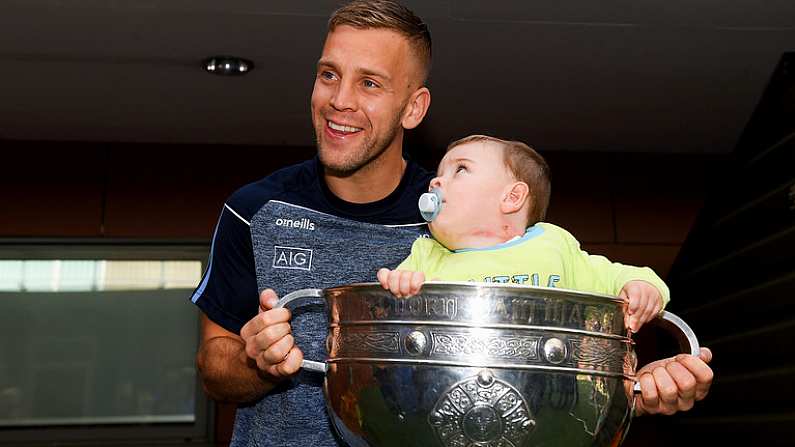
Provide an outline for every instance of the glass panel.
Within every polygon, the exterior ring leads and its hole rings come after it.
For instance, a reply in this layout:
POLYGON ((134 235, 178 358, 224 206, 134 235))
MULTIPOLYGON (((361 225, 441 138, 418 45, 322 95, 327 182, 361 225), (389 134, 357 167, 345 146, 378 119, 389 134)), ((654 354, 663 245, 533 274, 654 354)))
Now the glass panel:
POLYGON ((0 413, 0 426, 59 425, 84 424, 194 422, 196 417, 196 374, 194 361, 198 339, 198 311, 186 300, 201 278, 201 263, 196 261, 32 260, 2 260, 0 264, 0 413))
POLYGON ((191 289, 195 287, 201 274, 201 263, 197 261, 122 261, 92 260, 0 260, 0 291, 54 291, 127 290, 149 290, 182 288, 191 289))
POLYGON ((60 271, 57 289, 61 291, 78 291, 95 290, 97 282, 97 272, 99 263, 95 261, 85 260, 69 260, 65 261, 60 261, 60 271))
POLYGON ((53 288, 53 272, 56 261, 45 260, 47 261, 25 261, 23 266, 22 277, 22 284, 23 290, 31 291, 50 290, 53 288))
POLYGON ((15 260, 0 260, 0 291, 17 291, 22 290, 22 286, 23 268, 24 262, 15 260))

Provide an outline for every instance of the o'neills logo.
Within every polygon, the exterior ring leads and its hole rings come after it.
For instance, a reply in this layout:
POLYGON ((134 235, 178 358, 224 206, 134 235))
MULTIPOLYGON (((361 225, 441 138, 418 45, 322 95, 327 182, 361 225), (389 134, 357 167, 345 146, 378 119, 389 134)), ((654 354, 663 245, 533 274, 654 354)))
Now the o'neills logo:
POLYGON ((315 224, 307 218, 303 218, 296 220, 290 219, 276 218, 275 225, 290 228, 295 228, 313 231, 315 230, 315 224))

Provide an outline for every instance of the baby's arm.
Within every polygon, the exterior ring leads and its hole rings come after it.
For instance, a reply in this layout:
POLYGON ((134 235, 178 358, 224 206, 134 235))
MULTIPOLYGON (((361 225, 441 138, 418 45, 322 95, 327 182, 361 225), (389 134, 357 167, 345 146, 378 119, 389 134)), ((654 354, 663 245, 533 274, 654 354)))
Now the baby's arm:
POLYGON ((386 268, 381 268, 377 273, 377 278, 383 288, 390 291, 398 298, 407 297, 418 294, 425 280, 425 274, 424 274, 428 253, 432 244, 430 239, 421 237, 413 242, 410 255, 393 270, 386 268))
POLYGON ((647 267, 637 267, 613 262, 603 256, 589 254, 580 248, 579 242, 569 233, 562 229, 558 229, 562 241, 569 249, 563 251, 567 256, 563 259, 567 267, 566 273, 573 281, 573 289, 619 296, 629 302, 625 323, 633 332, 637 332, 643 324, 655 318, 665 306, 669 300, 670 292, 667 286, 655 272, 647 267))
POLYGON ((627 312, 628 316, 626 323, 633 332, 637 332, 645 323, 653 319, 660 313, 663 308, 663 298, 661 293, 655 286, 648 282, 641 280, 630 280, 622 288, 619 294, 621 298, 628 299, 629 303, 627 312))
POLYGON ((423 272, 400 270, 390 270, 386 268, 381 268, 377 273, 377 277, 383 288, 390 291, 398 298, 407 297, 417 294, 421 288, 425 280, 425 276, 423 272))

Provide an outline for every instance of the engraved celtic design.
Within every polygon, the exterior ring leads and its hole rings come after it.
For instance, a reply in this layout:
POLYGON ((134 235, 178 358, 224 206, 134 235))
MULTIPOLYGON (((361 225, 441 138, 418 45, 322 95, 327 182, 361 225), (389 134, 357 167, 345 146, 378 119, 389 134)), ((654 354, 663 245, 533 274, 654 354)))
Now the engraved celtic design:
POLYGON ((444 447, 515 447, 521 445, 535 426, 535 421, 531 416, 527 403, 518 390, 506 382, 495 378, 489 370, 483 370, 476 376, 467 378, 453 385, 440 397, 429 416, 429 422, 444 447))
POLYGON ((625 359, 627 352, 627 348, 622 344, 615 341, 592 338, 587 339, 577 339, 571 340, 572 350, 572 359, 578 367, 590 367, 596 369, 623 372, 625 359))
POLYGON ((477 356, 493 358, 501 358, 526 361, 538 359, 538 344, 541 339, 541 336, 514 336, 502 334, 489 335, 485 336, 462 333, 432 332, 432 354, 454 356, 477 356))
POLYGON ((337 340, 338 347, 341 352, 345 351, 349 354, 352 352, 377 353, 400 353, 399 342, 400 338, 398 332, 388 331, 383 332, 343 332, 337 340))
POLYGON ((534 365, 597 371, 632 375, 634 371, 633 352, 630 346, 619 340, 569 334, 560 338, 541 335, 528 335, 485 330, 474 332, 452 332, 442 329, 433 329, 426 332, 415 330, 408 332, 377 330, 343 330, 333 328, 328 352, 334 357, 361 356, 370 357, 382 355, 386 358, 412 361, 419 358, 424 360, 473 362, 485 366, 489 365, 483 361, 501 361, 524 366, 534 365))

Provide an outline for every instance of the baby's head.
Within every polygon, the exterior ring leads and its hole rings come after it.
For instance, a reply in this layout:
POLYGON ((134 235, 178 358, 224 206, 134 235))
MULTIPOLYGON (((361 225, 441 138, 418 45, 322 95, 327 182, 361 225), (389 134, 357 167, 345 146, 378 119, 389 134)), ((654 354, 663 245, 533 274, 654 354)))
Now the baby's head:
POLYGON ((431 181, 430 188, 440 188, 442 199, 441 213, 429 224, 435 238, 449 249, 480 248, 506 241, 515 236, 523 234, 526 228, 544 219, 549 201, 551 187, 549 177, 549 168, 545 160, 526 144, 516 141, 508 141, 484 135, 472 135, 453 142, 448 146, 446 154, 440 163, 436 177, 431 181))

